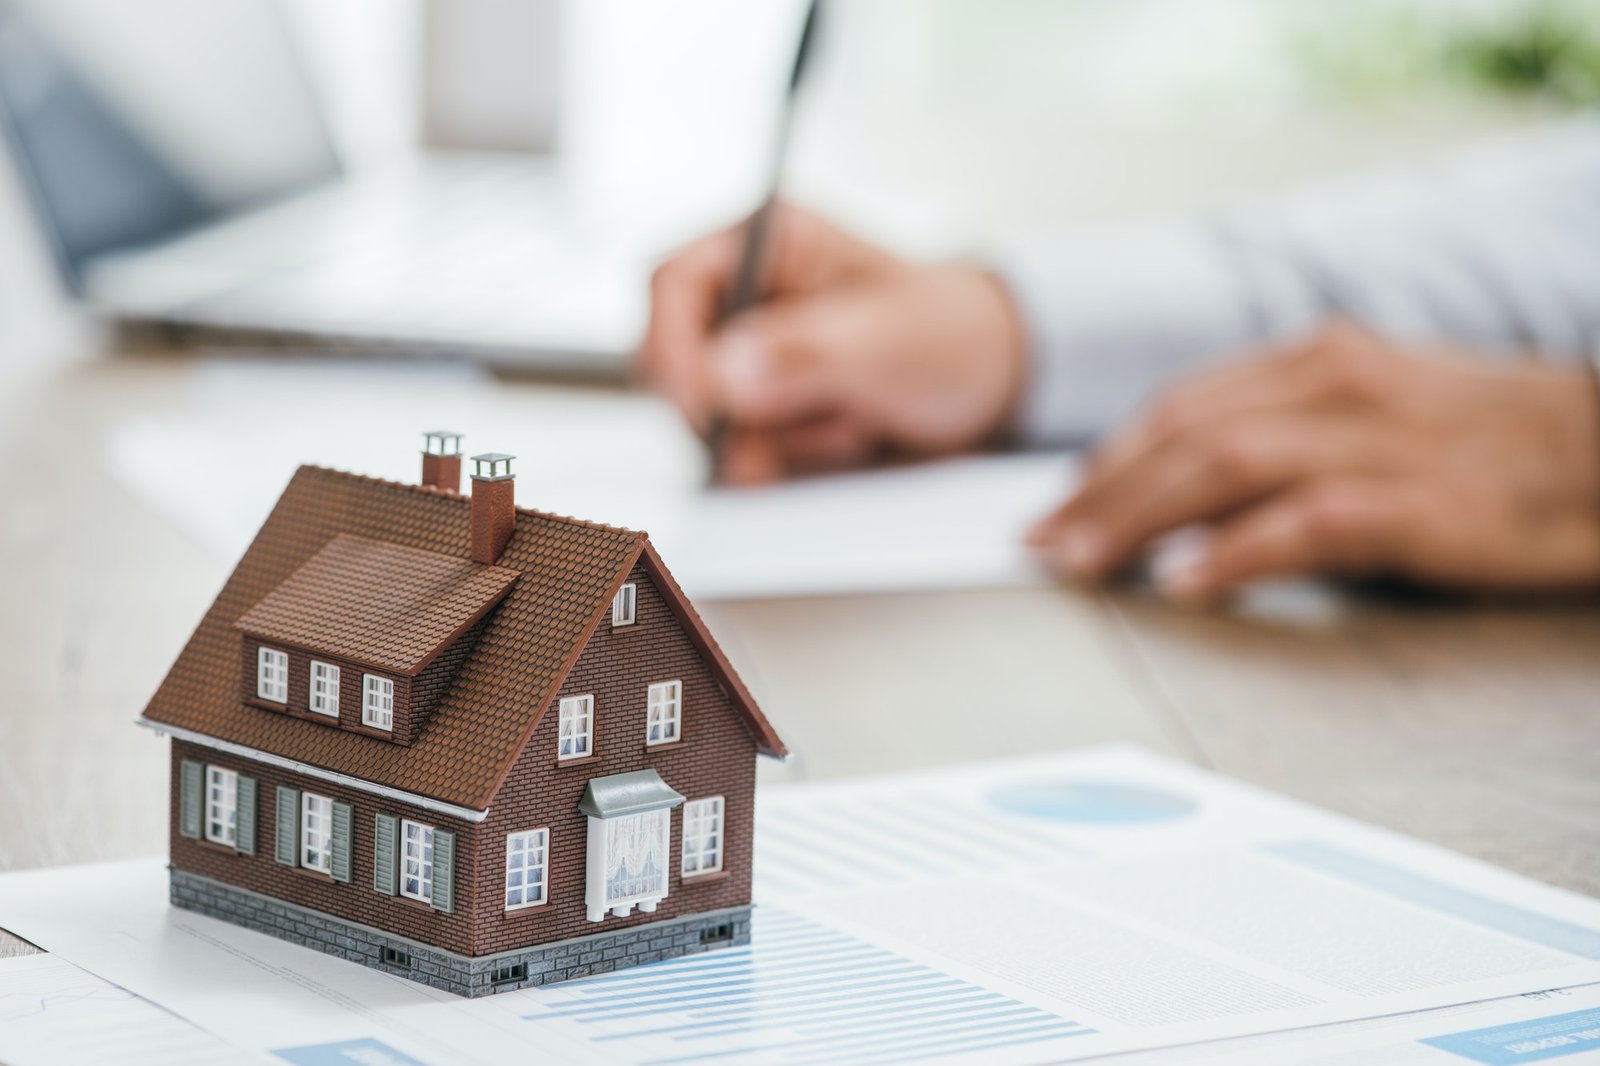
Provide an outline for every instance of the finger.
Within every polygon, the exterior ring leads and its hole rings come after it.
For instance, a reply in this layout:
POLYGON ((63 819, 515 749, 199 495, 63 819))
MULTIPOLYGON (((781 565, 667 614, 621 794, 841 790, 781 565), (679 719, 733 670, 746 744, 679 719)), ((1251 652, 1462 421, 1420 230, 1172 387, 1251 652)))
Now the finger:
POLYGON ((719 318, 722 298, 737 259, 738 231, 727 230, 696 242, 664 263, 652 277, 650 317, 639 358, 639 369, 651 386, 669 398, 698 427, 704 426, 707 400, 705 360, 711 334, 719 318))
MULTIPOLYGON (((707 362, 714 332, 723 320, 725 295, 743 251, 746 222, 691 244, 660 267, 652 280, 650 319, 638 359, 638 371, 647 382, 670 398, 703 433, 710 423, 714 405, 707 362)), ((762 289, 766 300, 814 292, 894 269, 900 263, 893 255, 837 229, 811 213, 781 203, 774 206, 764 256, 762 289)))
POLYGON ((781 201, 774 205, 769 221, 769 236, 763 282, 767 293, 797 293, 814 291, 894 269, 901 263, 893 254, 838 228, 815 214, 781 201))
POLYGON ((874 437, 860 422, 846 415, 839 414, 776 431, 773 435, 788 477, 844 470, 864 466, 875 458, 877 450, 874 437))
POLYGON ((844 416, 827 416, 809 423, 775 429, 744 429, 729 432, 720 466, 721 482, 735 486, 763 485, 784 478, 841 470, 861 466, 875 457, 877 451, 873 437, 864 426, 844 416))
POLYGON ((1224 426, 1207 426, 1166 441, 1122 469, 1090 481, 1057 515, 1054 525, 1071 539, 1061 545, 1061 562, 1080 576, 1094 577, 1126 565, 1150 540, 1179 527, 1211 520, 1299 482, 1332 474, 1372 473, 1389 469, 1406 450, 1391 431, 1362 416, 1343 414, 1245 415, 1224 426))
POLYGON ((1156 581, 1164 594, 1180 602, 1213 602, 1248 581, 1317 571, 1354 575, 1401 570, 1418 559, 1429 517, 1430 505, 1424 494, 1400 481, 1380 477, 1340 476, 1311 481, 1272 497, 1213 529, 1201 548, 1179 564, 1161 568, 1156 581))
POLYGON ((883 397, 870 395, 873 346, 898 327, 896 306, 873 286, 858 286, 771 301, 738 316, 715 341, 709 361, 709 392, 712 403, 733 422, 748 427, 771 428, 811 421, 840 407, 867 409, 881 403, 883 397))
POLYGON ((808 334, 804 322, 790 322, 787 315, 763 314, 759 321, 741 322, 717 338, 709 358, 708 398, 713 409, 731 423, 747 428, 768 429, 817 416, 827 410, 830 390, 817 339, 808 334))
POLYGON ((729 431, 723 441, 717 465, 719 483, 733 487, 751 487, 781 480, 785 473, 785 466, 778 443, 771 433, 759 430, 735 430, 729 431))
POLYGON ((1309 337, 1264 350, 1260 355, 1216 367, 1168 391, 1146 412, 1096 450, 1087 469, 1091 476, 1113 473, 1164 442, 1211 422, 1222 422, 1250 412, 1320 410, 1372 399, 1383 392, 1389 350, 1371 333, 1343 322, 1322 328, 1309 337))

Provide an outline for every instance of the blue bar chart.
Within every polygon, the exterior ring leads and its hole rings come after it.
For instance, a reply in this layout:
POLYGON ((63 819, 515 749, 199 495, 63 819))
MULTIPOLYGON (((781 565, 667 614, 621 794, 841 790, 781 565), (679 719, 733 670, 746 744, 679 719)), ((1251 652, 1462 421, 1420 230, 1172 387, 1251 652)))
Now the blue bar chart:
POLYGON ((570 982, 560 1000, 524 1016, 532 1023, 574 1022, 597 1044, 615 1049, 617 1060, 642 1061, 650 1066, 676 1066, 725 1060, 853 1064, 889 1064, 945 1055, 979 1056, 1037 1045, 1041 1060, 1050 1058, 1048 1046, 1092 1033, 1093 1029, 817 923, 768 906, 756 910, 752 944, 653 966, 570 982))

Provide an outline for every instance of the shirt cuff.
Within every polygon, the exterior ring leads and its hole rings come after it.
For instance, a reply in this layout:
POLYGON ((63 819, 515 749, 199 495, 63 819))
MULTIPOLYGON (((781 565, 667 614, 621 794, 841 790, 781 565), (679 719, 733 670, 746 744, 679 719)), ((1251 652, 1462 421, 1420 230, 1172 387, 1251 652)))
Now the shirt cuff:
POLYGON ((1173 374, 1212 356, 1239 350, 1260 337, 1260 316, 1226 242, 1206 224, 1198 224, 1079 233, 1063 239, 1017 243, 991 258, 991 270, 1008 288, 1021 318, 1028 371, 1014 429, 1021 442, 1034 446, 1083 442, 1126 418, 1173 374))

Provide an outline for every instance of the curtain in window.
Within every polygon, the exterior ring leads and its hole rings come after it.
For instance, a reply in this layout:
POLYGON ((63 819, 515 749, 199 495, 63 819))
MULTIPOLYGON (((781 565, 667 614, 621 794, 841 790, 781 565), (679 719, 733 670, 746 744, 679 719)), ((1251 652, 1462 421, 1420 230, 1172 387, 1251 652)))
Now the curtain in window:
POLYGON ((667 889, 666 878, 668 843, 669 810, 662 809, 609 819, 606 824, 607 841, 606 900, 608 904, 643 897, 664 895, 667 889))

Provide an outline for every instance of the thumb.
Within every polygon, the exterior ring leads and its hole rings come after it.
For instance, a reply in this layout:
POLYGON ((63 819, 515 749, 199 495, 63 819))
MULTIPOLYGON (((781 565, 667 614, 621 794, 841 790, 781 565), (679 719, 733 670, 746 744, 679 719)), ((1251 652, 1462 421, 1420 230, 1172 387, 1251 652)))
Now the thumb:
POLYGON ((723 415, 739 426, 768 426, 799 421, 821 413, 831 405, 838 385, 828 371, 837 353, 829 350, 842 342, 838 331, 828 328, 832 311, 829 297, 811 297, 764 305, 740 315, 713 339, 708 358, 710 396, 723 415))

